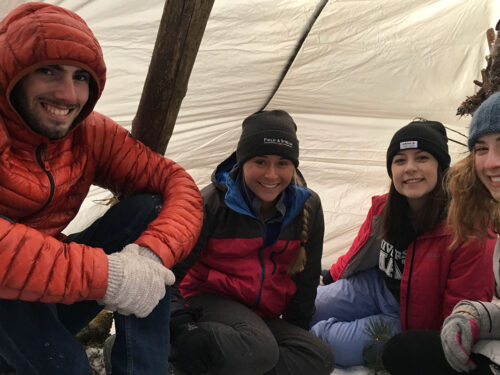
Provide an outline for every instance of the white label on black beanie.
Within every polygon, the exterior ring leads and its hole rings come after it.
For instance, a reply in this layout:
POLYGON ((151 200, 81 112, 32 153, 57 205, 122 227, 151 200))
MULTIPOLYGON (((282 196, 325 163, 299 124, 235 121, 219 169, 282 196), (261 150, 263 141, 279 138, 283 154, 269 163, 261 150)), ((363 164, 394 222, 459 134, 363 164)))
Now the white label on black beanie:
POLYGON ((293 143, 283 138, 274 138, 264 137, 264 144, 271 144, 281 146, 285 146, 291 148, 293 147, 293 143))
POLYGON ((400 150, 409 149, 413 149, 418 148, 418 141, 403 141, 405 142, 400 142, 400 150))

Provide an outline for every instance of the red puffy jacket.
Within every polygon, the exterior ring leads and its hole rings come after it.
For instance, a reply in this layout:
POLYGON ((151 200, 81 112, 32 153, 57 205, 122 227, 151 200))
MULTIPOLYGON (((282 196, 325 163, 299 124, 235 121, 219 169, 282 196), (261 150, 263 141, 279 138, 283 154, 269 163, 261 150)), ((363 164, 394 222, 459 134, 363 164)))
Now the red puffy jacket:
MULTIPOLYGON (((449 249, 453 233, 442 222, 434 230, 424 233, 408 246, 400 288, 401 322, 403 329, 440 329, 445 317, 449 315, 457 302, 463 299, 489 301, 493 298, 494 282, 492 259, 495 240, 491 239, 483 242, 462 243, 454 250, 449 249)), ((330 270, 333 280, 349 277, 358 271, 378 266, 380 247, 380 243, 374 231, 374 223, 382 213, 387 195, 373 197, 370 210, 348 252, 339 258, 330 270)))
POLYGON ((164 204, 159 215, 135 242, 148 247, 160 257, 166 267, 170 267, 190 252, 199 234, 202 222, 202 201, 198 188, 186 171, 174 162, 163 157, 132 138, 128 132, 110 119, 92 110, 104 87, 106 70, 99 44, 83 20, 72 12, 44 3, 26 3, 9 14, 0 24, 0 188, 0 298, 55 303, 70 303, 80 300, 99 299, 104 296, 107 286, 108 263, 104 250, 74 243, 67 244, 61 241, 61 232, 77 213, 92 184, 106 188, 122 196, 129 196, 137 192, 163 194, 164 204), (74 65, 86 69, 92 76, 89 99, 72 129, 63 139, 51 140, 32 131, 18 114, 9 100, 12 89, 21 78, 36 68, 53 64, 74 65))

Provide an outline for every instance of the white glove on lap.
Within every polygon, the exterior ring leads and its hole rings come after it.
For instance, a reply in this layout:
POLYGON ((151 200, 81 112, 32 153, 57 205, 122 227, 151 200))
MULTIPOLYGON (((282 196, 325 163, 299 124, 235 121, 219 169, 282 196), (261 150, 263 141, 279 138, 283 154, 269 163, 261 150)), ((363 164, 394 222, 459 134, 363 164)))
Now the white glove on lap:
POLYGON ((128 315, 133 314, 140 318, 148 316, 158 303, 165 295, 167 286, 173 285, 175 278, 174 274, 167 268, 163 266, 159 257, 147 248, 134 244, 129 244, 119 252, 108 255, 108 286, 104 298, 98 301, 99 304, 104 305, 106 309, 117 312, 123 315, 128 315))

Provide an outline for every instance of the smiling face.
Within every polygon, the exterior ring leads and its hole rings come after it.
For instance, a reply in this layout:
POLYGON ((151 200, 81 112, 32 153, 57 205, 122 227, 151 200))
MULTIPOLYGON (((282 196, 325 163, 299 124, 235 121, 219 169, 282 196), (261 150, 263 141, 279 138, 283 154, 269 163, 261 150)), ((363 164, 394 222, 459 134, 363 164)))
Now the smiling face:
POLYGON ((417 211, 425 202, 427 194, 433 190, 437 184, 438 172, 438 162, 431 153, 418 149, 408 149, 399 152, 393 157, 391 166, 392 176, 392 180, 395 188, 399 193, 407 198, 410 207, 413 211, 417 211))
POLYGON ((473 148, 474 162, 476 173, 479 179, 488 190, 493 198, 497 201, 500 201, 500 133, 493 133, 479 137, 473 148))
POLYGON ((269 206, 274 204, 277 197, 290 183, 294 174, 295 168, 294 164, 289 160, 277 155, 260 155, 247 160, 243 165, 243 174, 245 183, 262 201, 264 206, 269 206))
POLYGON ((86 103, 89 97, 89 87, 90 73, 78 67, 67 65, 51 65, 39 68, 23 77, 15 87, 12 94, 12 103, 20 115, 32 130, 50 139, 58 139, 63 137, 69 132, 74 121, 86 103))

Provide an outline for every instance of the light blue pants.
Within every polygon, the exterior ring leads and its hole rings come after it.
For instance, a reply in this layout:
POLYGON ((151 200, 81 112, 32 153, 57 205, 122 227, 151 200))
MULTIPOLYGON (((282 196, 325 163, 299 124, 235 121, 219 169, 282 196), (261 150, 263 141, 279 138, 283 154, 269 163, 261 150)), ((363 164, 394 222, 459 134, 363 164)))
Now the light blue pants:
POLYGON ((316 310, 311 323, 311 331, 329 345, 334 354, 336 367, 342 368, 360 365, 364 365, 363 350, 373 341, 366 330, 373 324, 382 322, 392 327, 392 333, 389 329, 389 335, 393 336, 401 331, 400 314, 400 306, 385 284, 377 269, 373 268, 356 274, 346 279, 342 279, 325 286, 319 286, 315 303, 316 310))

